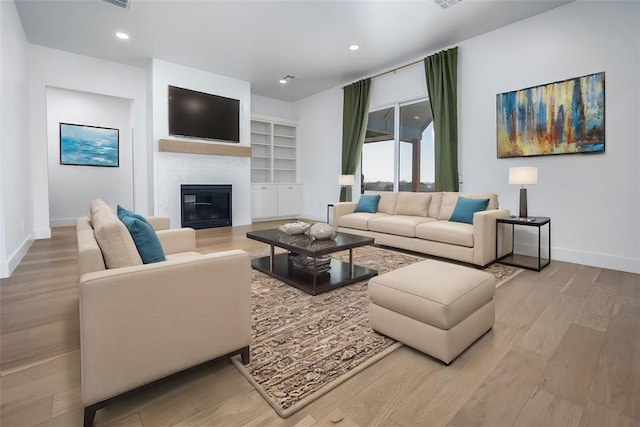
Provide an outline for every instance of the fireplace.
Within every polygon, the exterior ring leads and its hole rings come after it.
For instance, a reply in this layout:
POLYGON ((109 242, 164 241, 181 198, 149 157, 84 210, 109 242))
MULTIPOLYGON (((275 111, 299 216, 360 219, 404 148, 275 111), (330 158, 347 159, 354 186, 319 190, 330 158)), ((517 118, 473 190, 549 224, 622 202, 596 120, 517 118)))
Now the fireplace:
POLYGON ((181 187, 181 219, 182 227, 190 227, 196 229, 230 226, 232 225, 232 185, 183 185, 181 187))

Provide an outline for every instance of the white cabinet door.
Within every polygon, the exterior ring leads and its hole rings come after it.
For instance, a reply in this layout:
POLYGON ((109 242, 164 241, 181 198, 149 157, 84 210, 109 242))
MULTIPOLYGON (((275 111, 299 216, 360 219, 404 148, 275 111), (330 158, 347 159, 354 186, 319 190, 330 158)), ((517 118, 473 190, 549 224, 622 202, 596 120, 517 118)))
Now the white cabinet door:
POLYGON ((253 219, 260 218, 274 217, 278 215, 278 209, 277 200, 278 188, 276 185, 268 184, 257 184, 252 185, 251 196, 251 215, 253 219))
POLYGON ((302 184, 280 184, 278 187, 278 216, 296 216, 302 213, 302 184))

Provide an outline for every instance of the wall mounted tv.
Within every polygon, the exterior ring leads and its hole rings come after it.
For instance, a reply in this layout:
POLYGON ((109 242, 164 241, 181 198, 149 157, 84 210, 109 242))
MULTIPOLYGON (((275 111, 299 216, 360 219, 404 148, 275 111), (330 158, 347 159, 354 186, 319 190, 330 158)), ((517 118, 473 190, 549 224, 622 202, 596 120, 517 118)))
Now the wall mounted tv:
POLYGON ((239 114, 240 100, 190 90, 169 85, 168 113, 169 135, 217 140, 228 142, 239 143, 239 114))

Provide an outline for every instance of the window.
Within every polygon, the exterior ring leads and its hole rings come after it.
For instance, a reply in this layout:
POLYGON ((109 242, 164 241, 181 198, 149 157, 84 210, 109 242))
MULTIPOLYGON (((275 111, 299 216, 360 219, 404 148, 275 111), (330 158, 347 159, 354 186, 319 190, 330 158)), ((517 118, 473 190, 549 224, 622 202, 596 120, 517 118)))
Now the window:
POLYGON ((400 104, 380 110, 370 112, 361 162, 363 189, 371 191, 434 191, 434 162, 433 121, 429 103, 426 99, 418 102, 400 104))

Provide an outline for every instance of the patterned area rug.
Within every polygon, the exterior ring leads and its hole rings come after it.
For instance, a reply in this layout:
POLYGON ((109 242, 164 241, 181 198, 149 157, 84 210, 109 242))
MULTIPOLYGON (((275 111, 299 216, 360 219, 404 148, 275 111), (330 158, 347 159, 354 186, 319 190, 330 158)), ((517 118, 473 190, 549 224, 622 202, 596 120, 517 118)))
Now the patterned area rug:
MULTIPOLYGON (((352 284, 317 296, 312 296, 255 270, 252 270, 252 338, 250 352, 251 362, 245 367, 237 356, 233 358, 232 362, 282 418, 288 417, 330 390, 396 349, 403 345, 387 337, 376 334, 369 326, 367 281, 352 284)), ((424 259, 421 257, 370 246, 355 249, 353 253, 354 263, 374 269, 381 274, 424 259)), ((496 264, 490 271, 502 282, 511 278, 519 269, 496 264)), ((332 254, 337 259, 348 261, 348 251, 332 254)))

